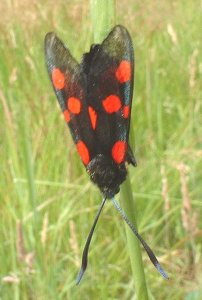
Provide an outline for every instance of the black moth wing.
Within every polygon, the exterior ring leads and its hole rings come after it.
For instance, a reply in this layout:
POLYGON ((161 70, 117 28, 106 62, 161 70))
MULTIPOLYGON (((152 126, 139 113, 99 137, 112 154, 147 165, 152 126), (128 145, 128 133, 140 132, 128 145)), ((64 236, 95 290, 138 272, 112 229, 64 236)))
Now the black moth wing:
POLYGON ((49 76, 52 82, 59 103, 66 120, 68 124, 74 141, 77 146, 77 149, 85 165, 87 165, 92 155, 94 144, 94 135, 91 127, 86 100, 86 79, 85 75, 82 71, 80 64, 75 60, 59 38, 53 33, 48 33, 45 38, 45 55, 49 76))
MULTIPOLYGON (((112 154, 112 149, 116 142, 119 141, 125 142, 127 147, 130 123, 131 105, 133 90, 134 64, 134 51, 131 38, 127 30, 122 25, 116 25, 101 45, 92 45, 90 52, 85 54, 82 61, 81 66, 87 78, 87 99, 88 105, 94 109, 97 115, 95 132, 94 137, 95 141, 93 157, 94 156, 101 153, 111 158, 112 154)), ((118 153, 115 158, 115 162, 120 163, 126 160, 135 165, 135 160, 129 146, 128 151, 122 160, 118 153)))

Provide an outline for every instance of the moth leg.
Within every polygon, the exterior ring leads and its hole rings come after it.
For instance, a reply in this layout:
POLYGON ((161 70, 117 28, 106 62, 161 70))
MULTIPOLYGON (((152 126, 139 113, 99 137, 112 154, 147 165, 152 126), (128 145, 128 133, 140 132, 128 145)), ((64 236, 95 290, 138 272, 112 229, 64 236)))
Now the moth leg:
POLYGON ((132 150, 130 146, 131 145, 128 145, 128 149, 126 155, 126 161, 130 164, 131 164, 136 167, 137 166, 137 162, 134 155, 132 150))

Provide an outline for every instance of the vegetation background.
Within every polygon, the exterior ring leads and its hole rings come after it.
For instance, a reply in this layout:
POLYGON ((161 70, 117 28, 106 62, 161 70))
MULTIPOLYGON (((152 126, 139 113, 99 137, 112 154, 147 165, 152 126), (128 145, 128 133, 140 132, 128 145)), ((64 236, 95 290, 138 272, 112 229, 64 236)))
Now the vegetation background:
MULTIPOLYGON (((47 75, 44 60, 43 42, 45 34, 50 31, 55 31, 69 47, 76 58, 80 60, 82 53, 89 50, 92 40, 89 1, 17 0, 0 1, 0 118, 1 122, 0 135, 1 174, 0 185, 0 299, 22 300, 27 299, 48 300, 55 299, 136 299, 127 250, 125 232, 122 220, 110 203, 105 208, 100 220, 91 245, 89 267, 80 286, 75 287, 75 279, 79 269, 84 242, 102 197, 96 187, 91 184, 79 159, 59 109, 47 75)), ((150 299, 177 299, 194 300, 202 299, 202 222, 201 218, 202 204, 201 200, 202 162, 202 49, 201 29, 202 21, 202 1, 187 1, 126 0, 117 2, 116 18, 117 22, 127 27, 133 38, 136 51, 136 74, 131 126, 135 134, 131 138, 131 143, 135 151, 138 163, 138 168, 128 167, 138 214, 138 228, 145 239, 151 246, 171 278, 168 282, 161 278, 153 267, 145 253, 143 253, 144 264, 150 299)))

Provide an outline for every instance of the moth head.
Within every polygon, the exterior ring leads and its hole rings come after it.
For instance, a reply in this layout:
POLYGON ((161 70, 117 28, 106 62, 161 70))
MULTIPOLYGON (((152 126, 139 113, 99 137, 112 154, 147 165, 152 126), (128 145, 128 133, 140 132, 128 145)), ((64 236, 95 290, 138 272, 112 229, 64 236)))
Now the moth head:
POLYGON ((120 189, 120 185, 126 178, 127 173, 125 165, 125 163, 120 164, 116 164, 113 160, 102 154, 98 154, 90 161, 86 168, 92 182, 96 184, 106 198, 111 199, 114 195, 118 193, 120 189))

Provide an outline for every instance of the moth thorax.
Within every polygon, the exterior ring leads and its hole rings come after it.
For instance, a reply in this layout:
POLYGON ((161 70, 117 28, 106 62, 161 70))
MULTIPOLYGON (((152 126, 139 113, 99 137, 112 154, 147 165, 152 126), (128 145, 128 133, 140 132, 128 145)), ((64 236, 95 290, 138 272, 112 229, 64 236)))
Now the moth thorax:
POLYGON ((93 158, 89 163, 86 168, 89 175, 91 179, 99 188, 106 198, 111 198, 116 194, 118 193, 120 189, 119 187, 120 185, 126 178, 127 173, 126 168, 124 163, 120 164, 115 164, 113 160, 102 154, 99 154, 93 158))

